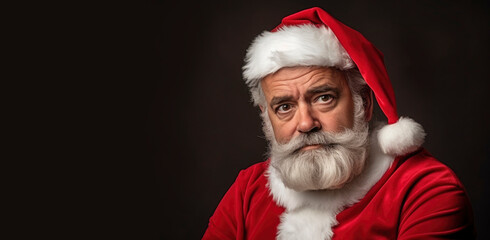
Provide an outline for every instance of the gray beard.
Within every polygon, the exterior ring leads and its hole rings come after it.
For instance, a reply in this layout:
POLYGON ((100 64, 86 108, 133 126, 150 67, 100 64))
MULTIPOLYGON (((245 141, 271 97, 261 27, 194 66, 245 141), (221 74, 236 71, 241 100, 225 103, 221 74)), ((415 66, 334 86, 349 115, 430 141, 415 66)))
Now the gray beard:
POLYGON ((263 115, 264 125, 264 132, 269 143, 271 166, 275 168, 285 186, 291 189, 299 191, 337 189, 342 187, 353 179, 362 172, 368 154, 369 134, 369 123, 359 119, 363 114, 356 116, 356 120, 353 129, 346 129, 340 133, 332 133, 320 131, 300 135, 294 138, 287 143, 283 144, 279 144, 275 139, 270 120, 265 112, 263 115), (301 151, 302 146, 321 144, 321 148, 301 151))

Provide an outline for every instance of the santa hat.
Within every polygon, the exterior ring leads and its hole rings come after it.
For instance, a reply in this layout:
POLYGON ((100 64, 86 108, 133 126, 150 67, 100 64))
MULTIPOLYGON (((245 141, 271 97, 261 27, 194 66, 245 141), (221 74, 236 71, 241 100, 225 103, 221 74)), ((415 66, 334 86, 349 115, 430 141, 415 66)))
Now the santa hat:
POLYGON ((395 95, 384 64, 383 55, 378 49, 358 32, 348 27, 335 19, 322 9, 315 7, 285 17, 280 24, 270 32, 266 31, 256 38, 248 50, 243 69, 243 75, 248 86, 252 89, 257 89, 262 78, 284 67, 301 66, 321 66, 334 67, 345 70, 357 67, 367 84, 372 90, 381 109, 388 120, 388 124, 382 127, 378 132, 378 141, 382 150, 387 154, 398 156, 412 152, 418 149, 424 141, 425 133, 421 125, 409 118, 399 117, 396 110, 395 95))

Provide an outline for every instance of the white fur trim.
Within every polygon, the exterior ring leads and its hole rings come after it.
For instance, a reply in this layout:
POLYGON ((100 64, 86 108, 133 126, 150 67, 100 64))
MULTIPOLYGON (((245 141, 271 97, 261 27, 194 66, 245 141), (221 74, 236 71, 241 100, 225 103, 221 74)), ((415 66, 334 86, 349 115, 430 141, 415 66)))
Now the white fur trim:
POLYGON ((336 215, 345 208, 352 205, 362 199, 365 195, 383 175, 393 162, 394 157, 383 153, 379 147, 376 139, 377 133, 373 132, 371 139, 371 145, 369 158, 367 159, 364 171, 351 182, 345 185, 343 188, 334 190, 310 192, 298 192, 285 187, 274 168, 270 165, 267 171, 268 185, 272 196, 277 205, 283 206, 286 210, 281 216, 281 221, 278 227, 277 239, 282 240, 302 239, 321 240, 329 240, 333 237, 332 227, 337 224, 336 215))
POLYGON ((254 40, 247 52, 245 61, 246 63, 243 68, 243 75, 249 87, 256 87, 261 79, 267 75, 275 72, 283 67, 304 66, 323 66, 336 67, 342 70, 353 68, 354 64, 351 59, 334 34, 331 29, 324 26, 317 27, 310 24, 305 25, 291 26, 286 26, 275 32, 265 31, 254 40))
POLYGON ((401 117, 396 123, 392 124, 386 125, 379 130, 378 135, 378 140, 381 148, 384 153, 394 156, 400 156, 414 151, 418 149, 424 142, 425 134, 424 130, 420 124, 409 118, 403 118, 401 117))

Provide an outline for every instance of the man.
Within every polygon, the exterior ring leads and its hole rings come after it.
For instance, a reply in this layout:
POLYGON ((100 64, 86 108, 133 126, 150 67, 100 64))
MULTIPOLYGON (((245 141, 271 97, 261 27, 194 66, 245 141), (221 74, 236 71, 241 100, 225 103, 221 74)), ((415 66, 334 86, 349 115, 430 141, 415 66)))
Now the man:
POLYGON ((261 110, 264 132, 269 142, 270 159, 241 171, 235 182, 223 198, 211 219, 203 239, 468 239, 475 238, 471 208, 462 184, 450 169, 435 159, 421 147, 425 134, 421 126, 410 118, 402 118, 397 115, 393 90, 384 65, 382 54, 358 32, 344 25, 319 8, 312 8, 288 16, 271 32, 265 32, 257 37, 248 50, 243 75, 250 89, 253 101, 261 110), (370 131, 369 126, 374 103, 373 94, 389 123, 370 131))

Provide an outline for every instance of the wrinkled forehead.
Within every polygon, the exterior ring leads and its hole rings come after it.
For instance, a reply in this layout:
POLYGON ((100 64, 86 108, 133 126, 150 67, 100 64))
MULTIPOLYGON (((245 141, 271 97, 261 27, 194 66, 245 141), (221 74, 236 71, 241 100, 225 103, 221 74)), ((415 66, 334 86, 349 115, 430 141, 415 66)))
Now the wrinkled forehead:
POLYGON ((344 72, 334 68, 328 67, 304 67, 291 67, 283 68, 276 72, 268 75, 262 79, 261 83, 263 91, 269 90, 276 87, 297 86, 309 86, 319 84, 327 84, 339 86, 345 84, 346 80, 344 72))

